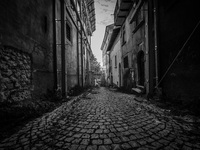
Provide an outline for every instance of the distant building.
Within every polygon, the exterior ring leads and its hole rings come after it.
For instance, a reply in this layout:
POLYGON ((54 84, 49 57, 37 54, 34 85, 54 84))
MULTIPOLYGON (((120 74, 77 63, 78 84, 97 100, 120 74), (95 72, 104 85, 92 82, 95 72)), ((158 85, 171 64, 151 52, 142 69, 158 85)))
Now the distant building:
POLYGON ((109 52, 108 53, 107 49, 109 42, 112 32, 114 25, 112 24, 107 26, 106 27, 105 32, 103 40, 101 47, 102 53, 103 67, 105 75, 103 76, 105 77, 106 85, 107 85, 111 84, 110 75, 110 62, 109 64, 110 59, 109 52))
POLYGON ((109 41, 109 43, 107 48, 107 52, 111 53, 110 54, 110 73, 111 85, 115 87, 120 87, 122 86, 122 82, 123 80, 122 81, 121 67, 122 69, 121 64, 121 58, 122 56, 120 48, 121 47, 120 44, 121 46, 120 37, 120 28, 118 27, 115 28, 114 27, 109 41))
POLYGON ((0 101, 17 101, 45 94, 48 90, 54 92, 60 89, 64 98, 66 96, 68 91, 76 86, 83 87, 91 83, 90 64, 90 56, 93 54, 90 46, 92 33, 95 31, 95 17, 94 0, 84 0, 80 1, 76 0, 51 0, 53 1, 45 0, 36 1, 24 0, 18 0, 12 1, 0 0, 0 17, 1 15, 0 29, 0 101))

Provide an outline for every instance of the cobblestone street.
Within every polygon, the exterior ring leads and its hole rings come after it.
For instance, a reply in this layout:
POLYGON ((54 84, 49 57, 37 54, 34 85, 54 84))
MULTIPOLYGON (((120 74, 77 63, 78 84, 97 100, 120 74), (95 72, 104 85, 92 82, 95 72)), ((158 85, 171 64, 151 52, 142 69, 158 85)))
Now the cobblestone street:
POLYGON ((71 102, 67 102, 52 112, 44 115, 42 117, 32 121, 27 124, 17 133, 6 139, 0 143, 0 149, 12 149, 17 150, 21 149, 42 150, 49 149, 92 150, 107 150, 114 149, 112 150, 129 149, 167 149, 171 150, 176 149, 188 150, 193 149, 200 149, 200 135, 190 132, 172 118, 166 115, 158 109, 156 113, 151 113, 145 105, 135 100, 133 95, 126 94, 107 89, 101 87, 101 88, 93 90, 86 95, 79 98, 71 102))

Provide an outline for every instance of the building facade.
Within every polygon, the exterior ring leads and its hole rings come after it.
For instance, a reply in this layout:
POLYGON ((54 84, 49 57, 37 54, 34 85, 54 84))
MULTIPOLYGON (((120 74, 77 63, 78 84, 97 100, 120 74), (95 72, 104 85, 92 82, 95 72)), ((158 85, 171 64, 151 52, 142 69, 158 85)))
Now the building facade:
MULTIPOLYGON (((128 90, 142 93, 148 96, 151 96, 157 93, 162 93, 163 96, 172 99, 178 99, 182 101, 185 99, 193 99, 195 102, 199 97, 199 79, 198 77, 200 73, 198 68, 199 64, 198 58, 199 56, 199 47, 198 37, 200 28, 199 23, 200 17, 196 2, 191 2, 187 0, 179 1, 165 1, 149 0, 151 1, 143 0, 137 0, 131 1, 121 0, 117 0, 114 15, 114 28, 120 28, 119 34, 120 44, 117 49, 121 52, 121 70, 122 80, 121 85, 128 90)), ((113 40, 110 40, 109 44, 111 45, 109 50, 112 54, 110 55, 111 62, 111 66, 115 65, 114 51, 112 52, 112 48, 114 48, 113 40)), ((118 77, 114 76, 115 70, 112 71, 113 81, 117 81, 118 77)), ((115 43, 117 41, 114 37, 115 43)))
POLYGON ((64 98, 67 95, 68 91, 74 87, 79 86, 83 87, 90 84, 90 56, 93 54, 90 46, 92 33, 95 29, 95 19, 94 0, 84 0, 80 1, 74 0, 51 0, 53 1, 45 0, 28 1, 26 0, 21 1, 18 0, 14 1, 0 1, 0 15, 2 19, 0 26, 0 85, 0 95, 1 101, 17 101, 39 96, 48 92, 60 90, 64 98))
POLYGON ((120 46, 121 45, 120 38, 120 28, 116 27, 118 28, 114 28, 111 35, 107 49, 107 53, 108 51, 110 54, 110 73, 111 85, 115 87, 121 87, 122 85, 121 62, 121 58, 122 56, 120 46))
POLYGON ((103 68, 104 71, 103 71, 105 75, 103 75, 105 79, 106 83, 107 86, 111 84, 110 73, 110 54, 108 50, 107 52, 107 49, 109 42, 113 29, 114 25, 112 24, 111 24, 107 26, 106 27, 103 40, 101 47, 102 52, 103 68))

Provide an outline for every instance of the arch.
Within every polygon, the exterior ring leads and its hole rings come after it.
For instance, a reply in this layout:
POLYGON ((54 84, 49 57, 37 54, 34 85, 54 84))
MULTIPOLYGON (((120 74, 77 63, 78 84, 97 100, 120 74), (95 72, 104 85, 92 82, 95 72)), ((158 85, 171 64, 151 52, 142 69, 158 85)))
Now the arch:
POLYGON ((144 64, 145 60, 144 57, 144 53, 145 52, 141 51, 139 53, 138 51, 137 59, 138 73, 138 85, 144 86, 145 78, 145 62, 144 64))

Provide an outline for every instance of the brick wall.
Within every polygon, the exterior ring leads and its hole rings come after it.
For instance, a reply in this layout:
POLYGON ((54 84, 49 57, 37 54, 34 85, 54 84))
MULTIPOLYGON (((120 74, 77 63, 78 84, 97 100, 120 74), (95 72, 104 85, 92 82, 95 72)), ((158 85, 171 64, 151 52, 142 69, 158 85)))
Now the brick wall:
POLYGON ((28 54, 11 47, 1 47, 0 50, 0 71, 1 69, 0 76, 0 102, 9 101, 18 101, 23 100, 29 98, 31 98, 31 91, 30 93, 31 85, 31 58, 28 54))

